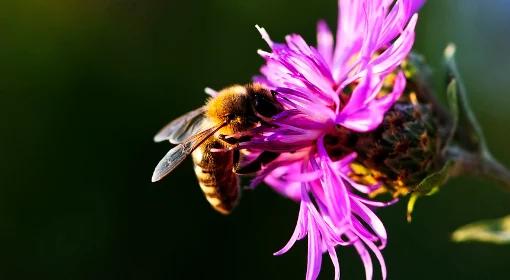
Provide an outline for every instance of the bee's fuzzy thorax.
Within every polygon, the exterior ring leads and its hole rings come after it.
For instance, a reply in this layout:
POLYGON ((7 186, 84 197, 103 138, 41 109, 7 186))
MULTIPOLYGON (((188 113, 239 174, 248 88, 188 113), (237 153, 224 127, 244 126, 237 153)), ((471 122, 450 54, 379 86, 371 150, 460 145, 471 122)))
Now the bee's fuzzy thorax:
POLYGON ((220 124, 227 121, 229 123, 219 131, 220 134, 229 135, 251 128, 254 125, 248 120, 248 116, 253 115, 252 108, 246 88, 240 85, 236 85, 226 88, 219 92, 217 96, 208 100, 206 104, 206 109, 205 113, 208 120, 215 124, 220 124))

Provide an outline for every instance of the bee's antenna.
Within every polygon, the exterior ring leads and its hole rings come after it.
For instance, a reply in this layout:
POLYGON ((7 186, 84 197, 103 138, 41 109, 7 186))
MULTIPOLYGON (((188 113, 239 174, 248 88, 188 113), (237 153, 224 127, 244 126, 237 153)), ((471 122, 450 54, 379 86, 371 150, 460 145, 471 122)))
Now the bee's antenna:
POLYGON ((205 93, 212 97, 216 97, 218 95, 218 91, 215 90, 211 88, 207 87, 204 90, 205 93))

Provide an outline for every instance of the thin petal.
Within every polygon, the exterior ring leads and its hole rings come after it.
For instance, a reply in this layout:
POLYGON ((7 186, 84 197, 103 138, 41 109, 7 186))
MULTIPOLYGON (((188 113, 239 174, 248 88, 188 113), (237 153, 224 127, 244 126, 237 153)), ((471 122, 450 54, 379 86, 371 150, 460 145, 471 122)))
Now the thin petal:
POLYGON ((333 264, 335 273, 334 278, 335 280, 339 280, 340 278, 340 267, 339 262, 336 251, 334 247, 328 247, 328 251, 331 261, 333 264))
POLYGON ((327 64, 331 67, 332 63, 333 51, 334 40, 333 39, 333 35, 329 27, 325 21, 322 20, 317 23, 317 49, 320 54, 324 59, 327 64))
POLYGON ((418 10, 422 8, 422 7, 426 1, 424 0, 410 0, 411 4, 411 6, 410 13, 413 14, 417 12, 418 12, 418 10))
POLYGON ((355 243, 354 241, 354 246, 360 257, 364 266, 365 270, 366 280, 372 280, 373 274, 373 266, 370 254, 366 248, 362 241, 356 241, 355 243))
POLYGON ((273 254, 276 255, 281 255, 287 252, 294 245, 296 241, 302 239, 307 232, 308 230, 308 222, 306 217, 307 215, 307 207, 303 201, 300 206, 297 223, 294 231, 290 239, 284 247, 278 251, 273 254))
POLYGON ((322 254, 320 234, 316 227, 313 220, 309 218, 308 223, 308 256, 307 265, 306 280, 314 280, 317 278, 320 271, 322 259, 322 254))
POLYGON ((353 212, 355 212, 364 222, 370 226, 370 227, 381 241, 380 249, 384 248, 386 244, 387 239, 387 235, 386 230, 383 224, 377 216, 367 207, 354 199, 352 201, 353 212))
POLYGON ((258 25, 255 26, 261 35, 263 40, 272 48, 273 47, 273 43, 269 35, 265 29, 266 28, 261 27, 258 25))
POLYGON ((387 269, 384 258, 381 253, 380 251, 374 243, 368 240, 362 236, 360 234, 360 239, 370 248, 378 260, 380 265, 381 269, 382 278, 383 280, 387 278, 387 269))
MULTIPOLYGON (((355 103, 351 106, 348 105, 352 102, 348 103, 346 112, 342 111, 337 119, 337 123, 347 128, 361 132, 371 131, 380 125, 384 118, 385 113, 389 110, 402 94, 405 87, 406 81, 405 77, 401 71, 397 75, 393 89, 391 93, 383 97, 364 104, 359 104, 362 102, 355 103)), ((368 92, 363 94, 366 96, 374 92, 378 93, 378 90, 372 90, 370 87, 366 86, 362 89, 368 92)))

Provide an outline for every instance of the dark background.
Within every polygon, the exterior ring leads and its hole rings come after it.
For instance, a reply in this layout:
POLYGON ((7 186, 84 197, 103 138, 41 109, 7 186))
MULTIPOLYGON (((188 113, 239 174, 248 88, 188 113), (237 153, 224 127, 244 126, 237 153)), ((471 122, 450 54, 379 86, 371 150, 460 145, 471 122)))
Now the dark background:
MULTIPOLYGON (((323 17, 334 27, 336 20, 336 0, 311 1, 279 0, 154 1, 130 0, 43 0, 4 1, 0 6, 0 279, 304 279, 306 264, 306 241, 299 242, 287 255, 273 258, 272 253, 284 245, 294 229, 298 206, 262 186, 253 192, 245 192, 239 208, 230 216, 224 217, 211 210, 195 181, 190 161, 186 162, 162 183, 149 183, 153 168, 170 146, 152 143, 152 137, 161 126, 175 117, 201 105, 204 100, 203 88, 209 86, 218 89, 233 83, 247 82, 263 62, 254 51, 266 47, 253 25, 259 24, 267 28, 273 39, 281 41, 286 33, 299 32, 311 43, 315 43, 315 23, 323 17)), ((498 217, 510 212, 510 195, 501 191, 492 183, 473 178, 453 179, 437 196, 418 201, 413 224, 405 222, 405 201, 379 212, 389 232, 389 246, 383 251, 388 264, 389 279, 508 279, 510 247, 451 243, 449 235, 456 227, 477 219, 498 217)), ((436 70, 437 85, 443 80, 440 69, 442 50, 449 41, 457 42, 459 62, 475 112, 480 119, 493 152, 503 162, 510 166, 510 112, 510 58, 509 51, 510 5, 506 0, 430 1, 423 10, 417 30, 416 50, 424 54, 436 70)), ((343 279, 363 279, 364 274, 360 259, 351 248, 338 248, 343 279)), ((331 279, 333 275, 329 260, 325 256, 321 279, 331 279)))

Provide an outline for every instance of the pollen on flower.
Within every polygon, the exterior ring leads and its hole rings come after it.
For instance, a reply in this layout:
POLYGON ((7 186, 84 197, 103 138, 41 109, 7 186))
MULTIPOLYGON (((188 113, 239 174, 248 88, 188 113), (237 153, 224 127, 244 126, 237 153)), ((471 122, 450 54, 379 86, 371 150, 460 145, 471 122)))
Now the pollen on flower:
POLYGON ((416 106, 419 104, 418 99, 415 92, 411 92, 409 93, 409 97, 411 104, 412 104, 416 106))

